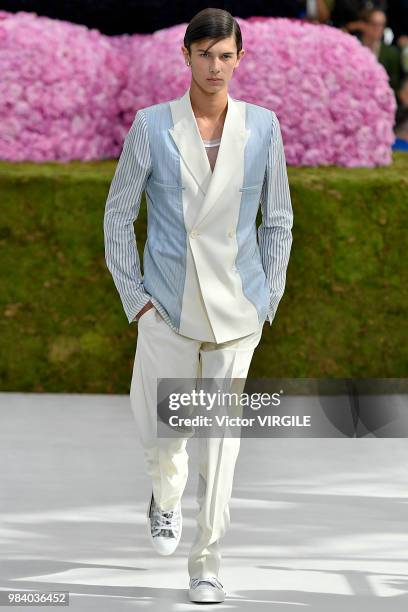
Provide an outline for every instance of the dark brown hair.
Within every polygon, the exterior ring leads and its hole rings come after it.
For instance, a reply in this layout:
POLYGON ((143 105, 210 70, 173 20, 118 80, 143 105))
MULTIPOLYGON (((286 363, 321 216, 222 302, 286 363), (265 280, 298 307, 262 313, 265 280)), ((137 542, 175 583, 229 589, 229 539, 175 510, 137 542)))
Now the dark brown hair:
POLYGON ((242 37, 239 25, 232 15, 228 11, 218 8, 206 8, 197 13, 190 21, 186 30, 183 43, 191 54, 191 44, 202 39, 207 38, 216 39, 207 49, 220 40, 234 36, 238 54, 242 47, 242 37))

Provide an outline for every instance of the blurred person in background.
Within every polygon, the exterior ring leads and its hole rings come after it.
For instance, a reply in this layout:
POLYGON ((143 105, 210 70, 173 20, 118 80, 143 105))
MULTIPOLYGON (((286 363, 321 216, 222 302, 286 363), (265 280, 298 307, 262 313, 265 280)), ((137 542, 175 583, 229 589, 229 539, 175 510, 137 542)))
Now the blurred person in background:
POLYGON ((401 85, 397 93, 397 97, 398 109, 399 110, 403 108, 408 108, 408 75, 407 75, 401 80, 401 85))
POLYGON ((397 97, 397 92, 400 87, 401 73, 401 53, 399 48, 393 45, 387 45, 383 40, 384 30, 387 22, 387 18, 385 12, 377 8, 365 9, 361 14, 362 30, 361 42, 373 52, 377 59, 384 67, 389 77, 390 85, 397 97))
POLYGON ((374 8, 378 8, 386 12, 387 8, 387 2, 379 0, 375 1, 369 0, 336 0, 331 15, 331 21, 333 25, 359 37, 361 37, 364 29, 364 25, 361 21, 360 16, 362 11, 374 8))
POLYGON ((408 76, 408 35, 403 35, 398 38, 397 42, 399 46, 401 49, 401 66, 404 74, 408 76))
POLYGON ((396 151, 401 151, 408 152, 408 107, 405 106, 399 109, 397 113, 396 123, 395 128, 395 134, 396 138, 394 143, 392 149, 396 151))

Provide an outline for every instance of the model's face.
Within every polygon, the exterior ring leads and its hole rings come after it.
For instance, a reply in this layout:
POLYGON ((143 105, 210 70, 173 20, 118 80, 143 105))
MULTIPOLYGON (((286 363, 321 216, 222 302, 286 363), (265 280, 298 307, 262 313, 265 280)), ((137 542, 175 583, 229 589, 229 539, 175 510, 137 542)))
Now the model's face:
POLYGON ((232 35, 213 44, 213 39, 204 39, 192 43, 191 48, 191 56, 183 45, 182 49, 186 62, 190 60, 190 66, 192 73, 192 79, 203 89, 208 92, 216 92, 227 87, 229 82, 232 77, 234 69, 238 66, 241 59, 245 52, 242 48, 238 56, 235 39, 232 35), (209 79, 218 79, 212 81, 209 79))

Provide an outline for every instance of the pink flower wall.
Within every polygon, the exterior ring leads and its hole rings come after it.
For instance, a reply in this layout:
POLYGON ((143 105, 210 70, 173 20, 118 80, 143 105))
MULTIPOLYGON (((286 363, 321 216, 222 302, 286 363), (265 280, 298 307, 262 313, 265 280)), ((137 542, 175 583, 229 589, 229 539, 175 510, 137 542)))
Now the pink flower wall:
MULTIPOLYGON (((82 26, 22 12, 15 14, 0 11, 0 159, 14 161, 48 161, 93 160, 119 157, 126 134, 138 109, 182 95, 190 83, 190 69, 186 67, 180 49, 187 24, 180 24, 148 35, 142 34, 108 37, 82 26)), ((232 97, 264 106, 276 112, 281 125, 287 162, 291 165, 308 165, 373 166, 390 164, 392 160, 393 127, 396 102, 385 71, 370 51, 354 37, 332 27, 314 25, 282 18, 266 18, 246 21, 238 17, 246 53, 229 85, 229 92, 232 97)))

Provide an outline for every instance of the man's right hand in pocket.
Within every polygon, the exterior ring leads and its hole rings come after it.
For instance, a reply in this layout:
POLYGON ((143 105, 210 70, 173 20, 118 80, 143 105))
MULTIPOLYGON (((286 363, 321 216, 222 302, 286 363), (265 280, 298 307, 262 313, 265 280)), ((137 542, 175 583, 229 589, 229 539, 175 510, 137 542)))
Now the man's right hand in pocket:
POLYGON ((150 308, 154 308, 154 306, 151 301, 150 301, 145 304, 145 305, 137 314, 133 320, 134 321, 139 321, 140 319, 146 311, 147 312, 150 308))

